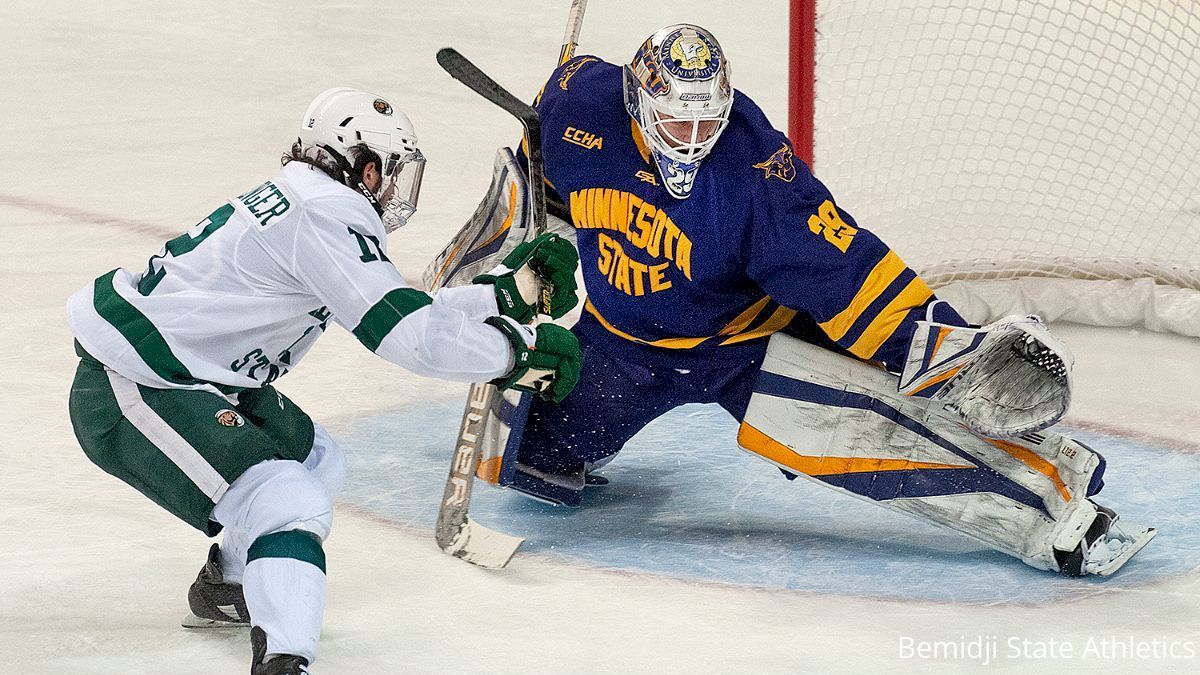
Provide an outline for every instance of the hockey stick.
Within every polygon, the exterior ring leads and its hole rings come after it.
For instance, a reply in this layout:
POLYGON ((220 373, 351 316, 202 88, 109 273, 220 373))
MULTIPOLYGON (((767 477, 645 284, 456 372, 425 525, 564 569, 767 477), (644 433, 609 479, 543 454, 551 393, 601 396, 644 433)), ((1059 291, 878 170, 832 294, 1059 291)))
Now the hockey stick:
POLYGON ((475 471, 479 460, 480 444, 484 437, 488 409, 497 398, 495 386, 477 382, 471 386, 459 433, 456 449, 440 506, 435 531, 436 541, 443 552, 476 565, 488 568, 503 568, 524 540, 489 529, 470 519, 468 513, 475 471))
POLYGON ((567 26, 560 52, 558 66, 563 65, 573 57, 581 27, 584 13, 586 9, 587 0, 573 0, 569 13, 567 26))
POLYGON ((545 232, 546 219, 543 164, 541 144, 540 117, 532 107, 516 98, 453 48, 443 48, 435 55, 439 65, 453 77, 486 99, 518 119, 524 128, 525 146, 528 163, 528 180, 532 213, 532 226, 535 236, 545 232))
MULTIPOLYGON (((524 539, 491 530, 470 519, 468 514, 473 483, 480 456, 480 443, 486 439, 488 413, 501 402, 499 392, 492 384, 472 384, 460 428, 456 450, 439 510, 435 533, 437 543, 443 552, 481 567, 498 568, 505 567, 524 539)), ((453 48, 444 48, 437 53, 437 61, 450 75, 518 119, 523 126, 528 167, 528 180, 533 234, 538 236, 546 230, 546 205, 539 115, 533 108, 516 98, 453 48)), ((560 65, 572 57, 578 37, 587 0, 573 0, 560 54, 560 65)), ((549 309, 550 289, 541 289, 542 310, 549 309)))
MULTIPOLYGON (((439 510, 435 533, 436 541, 443 552, 476 565, 489 568, 503 568, 522 543, 523 539, 491 530, 470 519, 468 513, 474 477, 480 454, 480 443, 484 440, 489 409, 498 404, 500 397, 494 385, 477 383, 472 385, 460 428, 456 450, 439 510)), ((520 120, 524 130, 528 164, 532 228, 535 235, 545 232, 546 212, 541 147, 540 118, 533 108, 517 99, 454 49, 445 47, 437 53, 437 61, 449 74, 520 120)), ((549 289, 542 289, 541 303, 545 309, 549 306, 549 289)))

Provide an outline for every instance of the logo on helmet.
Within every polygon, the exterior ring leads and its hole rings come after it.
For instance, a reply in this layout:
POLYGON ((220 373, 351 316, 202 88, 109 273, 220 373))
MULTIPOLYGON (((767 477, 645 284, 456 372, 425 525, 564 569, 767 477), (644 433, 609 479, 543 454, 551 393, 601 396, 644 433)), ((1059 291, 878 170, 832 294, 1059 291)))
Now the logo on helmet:
POLYGON ((646 40, 639 49, 630 65, 631 70, 643 87, 653 96, 658 96, 669 92, 669 84, 664 81, 652 56, 653 52, 652 38, 646 40))
POLYGON ((379 113, 383 115, 391 115, 393 110, 391 105, 385 100, 378 98, 374 100, 373 105, 374 109, 379 113))
POLYGON ((786 143, 764 162, 752 166, 764 170, 764 180, 768 180, 772 177, 776 177, 785 182, 790 182, 796 177, 796 169, 793 161, 794 157, 793 150, 786 143))
POLYGON ((719 49, 703 35, 692 30, 681 29, 670 34, 661 44, 659 58, 665 69, 674 76, 683 80, 700 80, 712 77, 720 69, 721 61, 719 49))
POLYGON ((227 427, 240 427, 244 426, 245 422, 242 416, 236 411, 229 409, 224 409, 215 413, 215 420, 219 425, 227 427))

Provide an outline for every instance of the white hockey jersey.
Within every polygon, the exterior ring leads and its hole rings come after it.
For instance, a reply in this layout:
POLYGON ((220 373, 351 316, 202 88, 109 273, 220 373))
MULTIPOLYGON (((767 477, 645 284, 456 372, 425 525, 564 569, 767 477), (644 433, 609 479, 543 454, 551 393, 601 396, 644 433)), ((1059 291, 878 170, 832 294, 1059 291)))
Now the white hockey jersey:
POLYGON ((492 288, 472 285, 441 291, 433 297, 408 285, 386 255, 387 239, 381 221, 364 197, 304 163, 291 162, 267 182, 226 203, 186 233, 169 241, 141 273, 116 268, 78 291, 68 300, 68 321, 78 341, 90 355, 127 378, 148 387, 229 390, 267 385, 294 368, 331 321, 341 324, 376 354, 419 374, 466 381, 487 381, 506 373, 512 367, 512 350, 505 336, 481 320, 498 312, 492 288))

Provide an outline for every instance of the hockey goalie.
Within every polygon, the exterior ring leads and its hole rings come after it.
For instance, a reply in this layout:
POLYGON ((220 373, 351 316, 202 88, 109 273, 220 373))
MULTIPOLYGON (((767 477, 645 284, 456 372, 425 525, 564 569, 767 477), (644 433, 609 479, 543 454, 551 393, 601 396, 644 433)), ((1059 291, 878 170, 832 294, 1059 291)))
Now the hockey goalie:
MULTIPOLYGON (((491 411, 495 422, 478 476, 550 503, 579 507, 584 486, 607 482, 592 472, 613 460, 629 438, 662 413, 685 403, 717 403, 740 422, 739 445, 775 465, 789 478, 803 477, 963 534, 1036 567, 1073 576, 1112 574, 1152 539, 1154 529, 1133 525, 1093 500, 1102 487, 1106 461, 1097 451, 1053 429, 1070 405, 1073 357, 1035 316, 1010 317, 985 326, 971 326, 886 245, 843 210, 748 96, 730 87, 727 59, 714 35, 699 26, 677 24, 651 34, 624 67, 588 55, 572 58, 552 73, 534 104, 541 117, 547 194, 557 231, 576 240, 587 299, 573 331, 582 345, 583 363, 579 386, 559 403, 511 394, 491 411)), ((527 237, 522 157, 501 149, 491 187, 473 218, 426 271, 429 288, 470 282, 527 237)))

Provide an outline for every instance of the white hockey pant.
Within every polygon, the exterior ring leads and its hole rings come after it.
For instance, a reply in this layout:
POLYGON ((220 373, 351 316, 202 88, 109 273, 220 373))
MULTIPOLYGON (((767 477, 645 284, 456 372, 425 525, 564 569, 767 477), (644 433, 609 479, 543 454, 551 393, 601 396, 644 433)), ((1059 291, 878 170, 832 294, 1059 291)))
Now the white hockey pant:
POLYGON ((235 480, 216 505, 210 517, 224 526, 221 560, 227 582, 241 583, 253 624, 262 628, 267 636, 268 654, 295 654, 314 662, 324 607, 325 583, 324 556, 321 544, 331 532, 333 498, 340 487, 345 473, 344 453, 320 425, 314 424, 314 447, 304 463, 287 460, 270 460, 254 465, 235 480))

